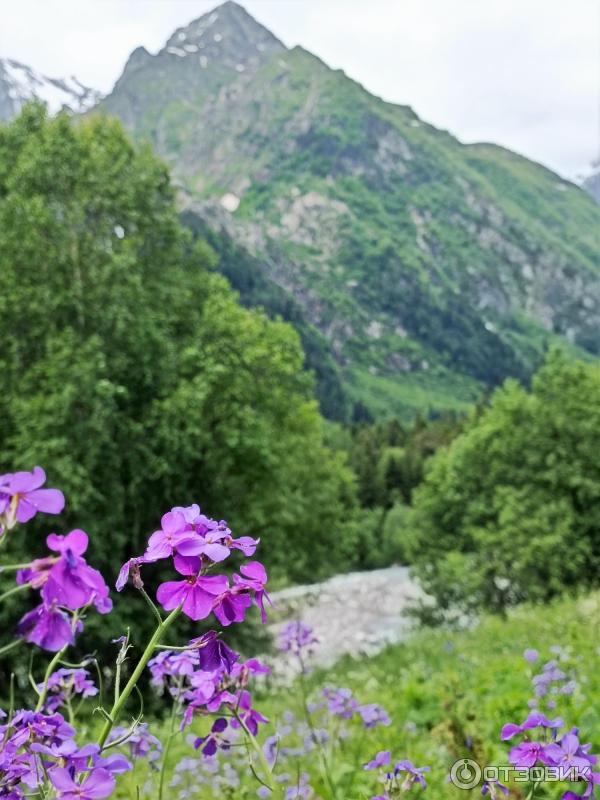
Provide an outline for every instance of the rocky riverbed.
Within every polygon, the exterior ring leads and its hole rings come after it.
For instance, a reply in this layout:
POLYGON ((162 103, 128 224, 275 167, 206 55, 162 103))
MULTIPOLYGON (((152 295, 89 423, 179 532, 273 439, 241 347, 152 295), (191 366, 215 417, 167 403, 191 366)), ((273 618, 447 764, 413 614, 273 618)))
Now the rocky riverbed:
MULTIPOLYGON (((408 604, 423 595, 417 584, 410 578, 408 568, 398 566, 385 569, 336 576, 322 583, 288 588, 271 594, 278 621, 270 626, 275 636, 286 621, 298 619, 313 628, 320 642, 315 648, 312 658, 314 665, 329 666, 345 654, 371 656, 386 647, 405 638, 413 623, 405 614, 408 604)), ((276 659, 275 672, 288 672, 289 664, 281 657, 276 659)))

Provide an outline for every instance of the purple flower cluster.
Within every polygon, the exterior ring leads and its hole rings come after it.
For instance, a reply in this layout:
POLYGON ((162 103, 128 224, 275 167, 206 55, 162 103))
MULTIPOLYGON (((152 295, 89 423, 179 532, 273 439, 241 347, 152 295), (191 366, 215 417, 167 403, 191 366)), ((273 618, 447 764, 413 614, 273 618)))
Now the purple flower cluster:
POLYGON ((381 725, 388 726, 392 723, 384 709, 377 704, 370 704, 360 705, 349 688, 324 688, 322 694, 326 699, 328 712, 333 716, 345 720, 350 720, 356 717, 360 718, 365 728, 373 728, 381 725))
MULTIPOLYGON (((569 659, 567 651, 559 645, 555 645, 550 649, 555 657, 549 660, 543 664, 539 673, 532 676, 532 683, 534 698, 529 701, 529 708, 537 708, 544 702, 547 709, 552 710, 556 705, 557 696, 571 696, 577 687, 576 681, 560 666, 569 659)), ((539 654, 537 650, 529 649, 524 652, 524 658, 528 663, 533 664, 539 660, 539 654)))
POLYGON ((122 727, 114 727, 108 740, 112 744, 120 742, 127 746, 131 760, 136 761, 140 759, 147 760, 152 767, 160 759, 163 749, 160 740, 150 732, 149 727, 147 723, 139 723, 131 732, 122 727))
POLYGON ((211 797, 219 800, 224 797, 235 797, 241 786, 241 776, 247 772, 248 767, 247 756, 243 747, 238 747, 240 743, 232 733, 232 748, 227 750, 220 749, 217 755, 210 757, 203 756, 199 758, 185 757, 175 766, 174 773, 170 786, 178 791, 178 797, 182 800, 190 800, 199 796, 199 790, 202 789, 202 797, 211 797))
POLYGON ((175 507, 161 518, 161 529, 151 535, 145 555, 132 558, 121 567, 116 586, 118 591, 122 591, 130 576, 137 589, 143 586, 140 571, 142 565, 172 558, 174 568, 183 579, 162 583, 157 590, 157 601, 168 612, 180 607, 185 615, 195 621, 205 619, 212 613, 223 626, 243 622, 248 608, 254 603, 260 610, 262 621, 266 621, 264 602, 268 597, 265 590, 267 575, 263 565, 255 561, 242 564, 238 574, 233 573, 231 585, 227 575, 209 575, 209 570, 229 557, 232 550, 241 551, 246 557, 254 554, 259 541, 248 537, 233 538, 226 522, 212 520, 201 513, 198 504, 187 507, 175 507))
MULTIPOLYGON (((510 741, 516 736, 524 737, 519 743, 512 747, 509 753, 509 762, 518 769, 530 768, 538 766, 560 768, 563 779, 583 784, 584 790, 582 796, 568 789, 562 796, 562 800, 575 800, 579 797, 594 798, 594 787, 600 783, 600 773, 592 771, 599 760, 591 752, 591 744, 580 743, 578 728, 571 728, 559 735, 560 729, 565 727, 562 718, 550 719, 541 711, 534 711, 520 724, 508 723, 503 726, 500 736, 502 741, 510 741)), ((559 668, 554 660, 544 665, 541 673, 533 678, 534 686, 542 684, 548 686, 554 683, 564 684, 568 676, 559 668)), ((538 654, 534 651, 525 651, 531 655, 525 659, 530 663, 537 661, 538 654)), ((484 787, 483 794, 491 792, 490 787, 484 787)))
POLYGON ((373 796, 370 800, 391 800, 400 794, 409 791, 416 783, 424 790, 427 785, 424 774, 430 771, 430 766, 416 767, 409 759, 399 760, 391 769, 391 751, 379 751, 373 760, 364 765, 364 769, 368 771, 380 770, 380 780, 384 785, 384 793, 373 796))
POLYGON ((268 721, 260 712, 253 708, 251 695, 247 687, 252 676, 269 672, 269 668, 256 659, 240 662, 239 656, 220 639, 213 630, 190 642, 189 649, 177 652, 166 650, 162 651, 148 663, 152 677, 151 684, 161 691, 166 687, 170 693, 181 705, 183 714, 182 727, 188 725, 196 714, 224 715, 217 717, 207 735, 196 739, 193 745, 206 756, 212 756, 220 749, 228 749, 230 745, 230 733, 241 728, 253 736, 257 734, 259 725, 268 721))
POLYGON ((270 764, 291 762, 296 761, 314 752, 316 748, 329 742, 331 738, 326 730, 320 726, 312 727, 304 720, 297 720, 292 712, 285 711, 282 722, 278 727, 276 733, 266 740, 263 748, 267 759, 270 764))
MULTIPOLYGON (((44 706, 46 712, 51 713, 66 705, 70 704, 73 697, 89 698, 98 695, 98 689, 90 678, 89 672, 84 668, 70 669, 62 668, 51 674, 46 684, 47 697, 44 706)), ((41 683, 37 688, 40 692, 44 689, 41 683)))
POLYGON ((40 591, 41 603, 23 617, 17 627, 17 635, 25 640, 51 652, 55 652, 74 642, 76 636, 83 628, 80 611, 92 605, 102 614, 110 613, 112 606, 108 588, 100 573, 88 565, 83 556, 87 549, 89 540, 87 534, 81 530, 74 530, 65 536, 52 534, 47 537, 47 547, 57 555, 33 561, 25 568, 17 572, 17 585, 27 585, 40 591))
POLYGON ((43 512, 51 514, 60 514, 64 507, 65 501, 61 491, 54 489, 41 489, 46 480, 45 471, 37 465, 32 472, 24 471, 0 475, 0 539, 6 531, 11 529, 18 523, 25 523, 29 521, 39 512, 43 512))
POLYGON ((128 771, 131 767, 128 761, 120 755, 102 756, 98 745, 89 744, 79 748, 74 739, 75 731, 58 712, 49 714, 24 710, 16 713, 4 724, 0 726, 0 796, 9 800, 19 800, 42 790, 48 780, 61 800, 94 800, 110 796, 115 788, 115 775, 128 771))
MULTIPOLYGON (((262 621, 266 621, 265 611, 267 574, 261 562, 246 560, 234 574, 220 574, 217 567, 236 550, 248 559, 254 554, 259 541, 248 537, 234 538, 227 524, 204 516, 197 505, 176 507, 162 517, 161 526, 150 538, 144 555, 130 559, 120 570, 116 587, 121 592, 129 578, 153 606, 143 588, 141 567, 170 558, 179 577, 160 584, 156 600, 171 616, 165 620, 153 605, 159 625, 126 684, 121 682, 121 669, 129 649, 129 634, 120 640, 112 710, 100 708, 105 721, 96 744, 80 747, 75 741, 75 729, 57 712, 65 706, 72 723, 83 700, 99 693, 84 664, 73 666, 61 661, 63 648, 73 643, 90 606, 105 615, 113 608, 103 577, 84 560, 89 542, 86 532, 75 529, 65 536, 50 534, 46 540, 50 553, 25 565, 9 565, 16 573, 16 586, 9 594, 26 588, 39 593, 39 604, 23 616, 17 627, 17 637, 55 653, 42 684, 33 684, 38 696, 36 711, 21 711, 8 717, 0 710, 0 797, 16 800, 26 796, 51 797, 61 800, 93 800, 110 796, 116 787, 115 775, 132 768, 124 755, 105 756, 105 747, 127 747, 131 760, 144 759, 152 766, 161 760, 162 745, 145 724, 136 723, 131 730, 114 727, 145 666, 149 666, 153 685, 162 692, 166 688, 181 715, 182 730, 196 714, 216 716, 206 736, 193 737, 192 745, 203 754, 202 763, 212 763, 213 756, 240 738, 253 739, 267 719, 254 708, 248 686, 252 677, 270 671, 256 659, 244 661, 212 631, 189 642, 184 648, 158 650, 161 637, 180 611, 196 622, 212 614, 223 627, 243 621, 250 606, 258 607, 262 621)), ((4 544, 6 531, 32 518, 37 512, 60 513, 65 505, 61 491, 42 488, 46 474, 38 467, 31 473, 11 473, 0 477, 0 544, 4 544)), ((160 772, 161 797, 164 778, 164 763, 160 772)))
POLYGON ((294 655, 298 656, 305 653, 309 655, 314 647, 319 641, 315 634, 313 629, 299 620, 288 622, 279 632, 278 648, 283 652, 288 652, 294 655))

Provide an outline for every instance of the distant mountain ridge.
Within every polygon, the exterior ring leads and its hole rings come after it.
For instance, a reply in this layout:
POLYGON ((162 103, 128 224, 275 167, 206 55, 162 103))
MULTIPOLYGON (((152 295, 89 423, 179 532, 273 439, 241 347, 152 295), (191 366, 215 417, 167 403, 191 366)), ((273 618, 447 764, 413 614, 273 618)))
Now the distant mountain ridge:
POLYGON ((7 121, 17 114, 23 105, 29 100, 36 99, 43 101, 53 115, 65 107, 75 113, 82 113, 96 105, 101 97, 99 92, 82 84, 73 76, 64 79, 50 78, 15 60, 0 58, 0 121, 7 121))

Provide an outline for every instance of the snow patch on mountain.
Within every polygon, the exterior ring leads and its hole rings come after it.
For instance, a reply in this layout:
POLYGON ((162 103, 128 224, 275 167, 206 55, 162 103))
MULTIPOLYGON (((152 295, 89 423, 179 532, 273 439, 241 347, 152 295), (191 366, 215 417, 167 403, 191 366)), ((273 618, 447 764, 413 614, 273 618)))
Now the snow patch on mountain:
POLYGON ((0 119, 6 120, 15 115, 28 100, 37 99, 45 103, 50 114, 55 114, 64 108, 76 113, 82 113, 93 107, 99 100, 101 96, 99 92, 84 85, 73 76, 62 79, 48 77, 17 61, 10 59, 0 59, 0 119))

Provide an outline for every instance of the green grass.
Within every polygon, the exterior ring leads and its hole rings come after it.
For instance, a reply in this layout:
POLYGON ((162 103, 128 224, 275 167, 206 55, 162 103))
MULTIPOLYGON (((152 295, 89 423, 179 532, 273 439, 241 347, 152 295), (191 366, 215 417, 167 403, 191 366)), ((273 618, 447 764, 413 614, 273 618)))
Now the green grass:
POLYGON ((466 412, 481 396, 483 388, 478 382, 468 376, 456 374, 436 368, 430 372, 414 372, 398 373, 397 377, 381 375, 373 375, 365 369, 354 369, 347 372, 348 391, 353 401, 362 403, 377 417, 396 417, 408 421, 413 419, 417 411, 426 414, 430 412, 451 411, 466 412))
MULTIPOLYGON (((360 703, 380 703, 392 718, 392 725, 364 732, 359 724, 349 724, 350 737, 342 741, 336 758, 331 759, 331 773, 338 786, 338 800, 362 800, 379 793, 374 774, 364 772, 361 765, 382 749, 391 749, 394 759, 409 758, 417 765, 431 765, 428 796, 435 799, 480 797, 479 790, 460 791, 445 781, 451 764, 461 757, 469 757, 487 765, 506 765, 508 746, 499 741, 499 732, 505 721, 521 722, 528 714, 532 668, 521 656, 525 648, 538 648, 542 661, 550 659, 552 645, 563 645, 567 654, 560 666, 575 677, 578 687, 572 697, 558 696, 555 714, 562 716, 566 724, 580 727, 582 741, 592 741, 594 753, 600 750, 600 678, 597 634, 600 626, 600 594, 579 600, 567 599, 542 608, 523 607, 512 612, 507 620, 487 617, 469 631, 457 632, 423 630, 403 645, 391 647, 373 659, 344 659, 333 669, 311 675, 308 690, 317 698, 323 686, 350 687, 360 703)), ((302 717, 301 694, 297 685, 290 690, 256 692, 256 704, 271 720, 261 737, 273 734, 287 710, 302 717)), ((299 767, 292 762, 278 765, 276 772, 308 772, 319 797, 329 800, 334 796, 324 782, 315 754, 305 757, 299 767)), ((221 788, 218 798, 255 798, 257 786, 246 769, 242 769, 242 785, 229 793, 221 788)), ((118 798, 136 798, 134 783, 148 778, 141 763, 137 775, 128 778, 118 798)), ((182 757, 196 755, 181 737, 173 749, 168 770, 182 757)), ((565 789, 565 785, 545 784, 534 797, 556 800, 565 789)), ((187 796, 192 800, 213 800, 212 792, 200 785, 187 796)), ((512 785, 510 798, 526 798, 523 784, 512 785)), ((198 732, 207 730, 206 720, 194 723, 198 732)), ((139 797, 155 798, 152 788, 139 797)), ((176 798, 177 792, 171 788, 165 797, 176 798)))

